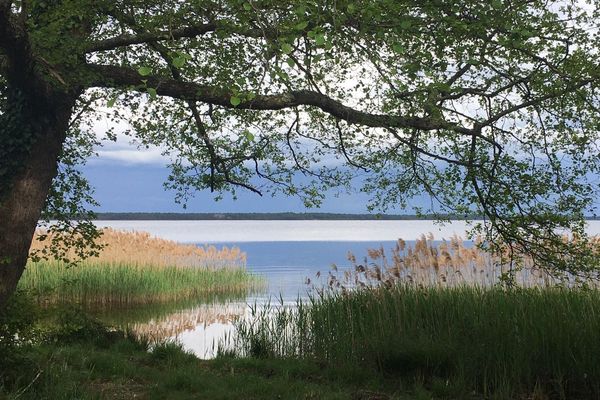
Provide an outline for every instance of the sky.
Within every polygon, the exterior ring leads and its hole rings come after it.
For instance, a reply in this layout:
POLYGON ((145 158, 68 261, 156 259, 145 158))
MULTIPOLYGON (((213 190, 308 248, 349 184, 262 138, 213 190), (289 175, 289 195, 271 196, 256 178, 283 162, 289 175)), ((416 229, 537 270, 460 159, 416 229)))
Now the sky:
POLYGON ((165 190, 163 185, 169 173, 167 165, 168 161, 157 148, 139 149, 134 145, 130 144, 125 136, 119 136, 116 143, 109 142, 103 147, 97 149, 98 157, 91 158, 82 169, 83 174, 95 188, 95 199, 101 204, 94 211, 101 212, 183 212, 206 213, 247 212, 319 212, 342 213, 367 213, 368 195, 363 193, 345 194, 335 197, 332 192, 320 208, 306 208, 298 198, 282 196, 273 197, 268 194, 262 196, 240 189, 236 201, 227 193, 221 201, 214 201, 214 195, 208 191, 197 192, 196 196, 187 203, 187 210, 175 202, 175 192, 165 190))

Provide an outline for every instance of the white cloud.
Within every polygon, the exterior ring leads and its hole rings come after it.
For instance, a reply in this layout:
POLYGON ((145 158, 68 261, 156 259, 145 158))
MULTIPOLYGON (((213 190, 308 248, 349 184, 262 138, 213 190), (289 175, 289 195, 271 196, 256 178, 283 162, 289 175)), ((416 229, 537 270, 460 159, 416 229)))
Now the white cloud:
POLYGON ((164 150, 156 146, 151 146, 147 148, 143 146, 138 146, 132 139, 121 132, 116 134, 117 140, 116 142, 106 140, 102 141, 102 145, 95 149, 98 156, 89 160, 90 164, 113 163, 118 163, 126 165, 166 165, 171 159, 167 156, 163 155, 164 150))
POLYGON ((169 162, 169 158, 163 155, 160 149, 137 149, 135 146, 131 145, 129 149, 106 149, 97 151, 98 157, 89 161, 97 163, 118 161, 117 162, 130 165, 133 164, 155 164, 164 165, 169 162))
POLYGON ((94 149, 99 156, 91 158, 88 162, 94 165, 106 163, 117 163, 125 165, 166 165, 171 159, 163 154, 165 150, 157 146, 151 146, 147 148, 143 146, 139 146, 131 137, 125 134, 131 127, 128 122, 123 120, 117 121, 112 120, 107 117, 97 120, 92 127, 97 139, 102 144, 94 149), (117 141, 107 140, 107 132, 112 132, 116 138, 117 141))

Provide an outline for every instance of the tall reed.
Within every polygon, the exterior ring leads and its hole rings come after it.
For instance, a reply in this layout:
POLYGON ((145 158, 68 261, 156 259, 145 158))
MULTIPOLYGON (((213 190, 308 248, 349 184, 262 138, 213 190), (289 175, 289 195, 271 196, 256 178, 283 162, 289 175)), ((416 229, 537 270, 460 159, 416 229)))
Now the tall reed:
POLYGON ((507 291, 499 288, 463 287, 446 288, 436 287, 423 288, 397 285, 392 287, 383 286, 351 292, 332 292, 296 309, 278 308, 256 312, 255 318, 239 322, 236 348, 239 355, 306 358, 319 360, 334 368, 361 374, 374 373, 397 377, 400 382, 422 382, 430 388, 441 382, 457 396, 466 396, 473 391, 488 398, 512 399, 517 398, 600 398, 600 292, 592 290, 550 288, 532 288, 507 291))
POLYGON ((245 293, 255 285, 259 286, 259 280, 243 269, 225 269, 211 270, 204 268, 188 268, 145 265, 85 263, 75 266, 56 261, 30 263, 19 283, 20 288, 27 290, 38 296, 40 301, 53 303, 74 302, 87 305, 119 306, 123 305, 175 301, 196 298, 211 293, 227 293, 239 296, 245 293))

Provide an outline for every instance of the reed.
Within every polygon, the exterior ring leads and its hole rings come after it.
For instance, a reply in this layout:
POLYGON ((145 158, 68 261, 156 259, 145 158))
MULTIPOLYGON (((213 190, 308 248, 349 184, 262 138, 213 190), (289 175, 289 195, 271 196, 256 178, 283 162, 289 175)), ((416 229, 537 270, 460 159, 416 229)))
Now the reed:
POLYGON ((235 347, 239 355, 313 359, 359 377, 371 373, 395 378, 400 382, 421 382, 438 396, 462 397, 474 392, 488 398, 509 399, 524 398, 600 398, 600 392, 600 292, 593 290, 554 288, 532 288, 507 291, 499 288, 465 287, 420 287, 397 285, 373 287, 351 292, 333 292, 300 305, 296 310, 282 307, 255 310, 254 318, 238 322, 235 347))
MULTIPOLYGON (((244 296, 248 291, 260 287, 261 281, 245 269, 245 254, 236 248, 217 249, 213 246, 199 247, 192 245, 186 245, 151 237, 148 233, 132 232, 121 232, 105 229, 100 242, 105 247, 98 257, 87 259, 74 266, 59 260, 29 262, 19 284, 20 288, 35 294, 41 303, 76 303, 92 306, 115 307, 136 304, 162 303, 202 298, 214 294, 222 294, 239 298, 244 296)), ((31 251, 42 248, 43 242, 35 239, 31 251)))
MULTIPOLYGON (((146 232, 120 231, 109 228, 105 228, 97 242, 103 248, 98 257, 87 259, 86 263, 112 264, 117 263, 123 264, 161 266, 171 267, 175 266, 182 267, 200 267, 212 269, 227 268, 245 268, 246 262, 246 254, 236 247, 223 247, 219 249, 211 245, 200 247, 193 244, 183 244, 155 237, 146 232)), ((39 239, 48 233, 39 229, 34 237, 30 252, 42 251, 51 238, 39 239)), ((69 259, 76 259, 74 248, 66 254, 69 259)))
MULTIPOLYGON (((333 272, 329 277, 328 284, 330 288, 346 288, 363 287, 383 284, 388 286, 398 284, 428 287, 432 286, 451 287, 470 285, 485 287, 491 287, 499 284, 524 287, 573 286, 598 286, 599 271, 587 271, 576 276, 570 273, 547 269, 535 263, 533 259, 525 254, 517 255, 511 259, 508 254, 493 254, 480 248, 481 241, 465 242, 459 237, 455 236, 448 240, 436 241, 432 234, 423 235, 411 245, 400 239, 388 255, 383 247, 368 250, 367 256, 359 261, 352 253, 347 256, 353 268, 343 274, 333 272)), ((591 238, 591 245, 600 248, 600 238, 591 238)))

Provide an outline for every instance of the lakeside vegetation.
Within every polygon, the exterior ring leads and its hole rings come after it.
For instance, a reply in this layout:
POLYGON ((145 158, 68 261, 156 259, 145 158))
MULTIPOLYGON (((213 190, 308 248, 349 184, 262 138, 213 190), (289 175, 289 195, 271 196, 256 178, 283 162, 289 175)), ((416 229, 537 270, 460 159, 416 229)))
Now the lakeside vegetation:
MULTIPOLYGON (((240 298, 249 291, 262 286, 260 279, 250 274, 245 267, 246 255, 237 248, 223 248, 219 250, 213 246, 201 247, 186 245, 151 237, 148 233, 122 232, 105 229, 98 243, 104 247, 99 256, 87 259, 75 265, 59 260, 30 262, 19 284, 19 288, 33 294, 42 303, 75 303, 90 306, 114 307, 137 304, 161 303, 203 298, 209 295, 224 294, 240 298)), ((44 242, 36 239, 32 246, 32 251, 43 249, 44 242)))
MULTIPOLYGON (((171 341, 152 346, 148 341, 103 326, 80 311, 67 307, 60 313, 55 313, 52 321, 44 318, 43 325, 38 324, 43 313, 23 295, 14 297, 7 309, 0 311, 0 399, 92 400, 103 399, 195 399, 199 398, 218 399, 347 399, 361 393, 365 385, 341 379, 330 379, 323 375, 319 363, 291 360, 259 360, 223 358, 203 362, 171 341)), ((378 390, 379 381, 366 385, 371 391, 378 390)))
POLYGON ((597 398, 600 394, 600 293, 595 290, 544 288, 509 290, 495 288, 430 288, 381 286, 317 299, 296 309, 256 309, 253 322, 239 325, 240 333, 235 350, 224 351, 214 360, 203 361, 186 352, 177 344, 165 342, 153 346, 142 337, 108 329, 80 312, 69 308, 52 316, 57 320, 38 325, 30 320, 22 302, 13 308, 12 320, 0 314, 0 397, 11 399, 97 399, 101 398, 188 399, 202 397, 220 399, 413 399, 578 399, 597 398), (11 338, 19 343, 6 343, 11 338))
MULTIPOLYGON (((499 260, 455 238, 439 242, 431 236, 423 236, 411 246, 400 240, 389 255, 382 249, 371 249, 362 261, 349 254, 354 271, 331 271, 323 287, 308 301, 297 303, 297 307, 253 306, 249 316, 236 322, 237 335, 223 338, 217 359, 204 361, 184 351, 180 345, 166 341, 182 327, 189 329, 207 316, 216 320, 246 313, 237 309, 210 310, 199 307, 180 312, 177 319, 156 320, 151 326, 125 333, 106 327, 73 308, 37 320, 23 320, 24 305, 13 308, 22 312, 7 323, 0 317, 0 353, 9 354, 1 362, 4 372, 0 373, 0 394, 10 398, 161 398, 188 399, 202 397, 221 399, 421 399, 583 399, 600 397, 600 293, 593 284, 579 285, 567 279, 555 279, 524 257, 512 280, 505 281, 506 266, 499 260)), ((66 281, 63 294, 69 289, 68 278, 78 282, 97 282, 88 287, 76 286, 75 293, 57 302, 59 308, 68 302, 91 303, 83 298, 100 299, 107 295, 94 292, 96 286, 131 289, 131 302, 148 297, 149 304, 161 299, 161 292, 143 280, 154 271, 171 271, 174 291, 185 295, 186 276, 176 274, 191 271, 244 273, 242 264, 227 268, 224 263, 212 269, 198 257, 198 268, 183 267, 191 251, 215 257, 217 249, 188 249, 165 242, 157 242, 137 256, 145 260, 160 259, 162 264, 153 267, 135 266, 135 255, 127 251, 130 276, 108 279, 110 268, 122 268, 115 260, 125 257, 117 247, 104 255, 114 263, 58 268, 62 275, 47 286, 49 294, 66 281), (79 277, 78 273, 97 274, 97 278, 79 277)), ((133 233, 129 243, 145 243, 153 238, 133 233)), ((221 258, 245 260, 242 254, 228 249, 221 258)), ((122 291, 109 296, 113 304, 128 292, 122 291)), ((227 282, 214 282, 215 287, 227 287, 227 282)), ((30 286, 24 301, 32 300, 30 286)), ((40 262, 28 272, 45 267, 40 262)), ((184 305, 186 295, 176 298, 184 305)), ((114 326, 133 326, 116 322, 114 326)), ((167 282, 164 275, 156 281, 167 282)))
POLYGON ((124 264, 107 264, 93 263, 74 266, 59 262, 38 262, 29 264, 18 288, 30 291, 36 295, 41 302, 60 303, 74 302, 80 304, 95 306, 118 306, 177 301, 198 298, 211 293, 227 293, 239 297, 243 296, 254 285, 258 285, 258 280, 243 269, 226 269, 214 270, 194 268, 143 266, 124 264))
MULTIPOLYGON (((350 253, 348 258, 353 268, 340 277, 336 272, 337 268, 329 275, 328 286, 338 288, 366 287, 382 285, 393 286, 399 284, 406 284, 421 287, 441 287, 472 286, 481 287, 510 286, 523 288, 528 287, 551 287, 555 286, 574 287, 580 286, 597 287, 600 276, 596 270, 574 272, 569 271, 551 270, 536 262, 527 254, 515 249, 511 252, 507 249, 499 254, 490 252, 480 247, 484 245, 481 239, 466 242, 456 235, 447 240, 436 241, 432 233, 421 236, 411 244, 399 239, 388 254, 383 247, 368 250, 366 256, 359 260, 356 256, 350 253)), ((590 238, 589 242, 596 254, 600 254, 600 237, 590 238)))
POLYGON ((237 341, 233 347, 235 355, 269 359, 296 359, 320 362, 326 367, 342 370, 345 375, 361 379, 366 377, 392 376, 397 380, 398 390, 411 390, 416 382, 433 393, 435 398, 464 398, 474 394, 482 398, 504 399, 531 398, 598 398, 600 394, 600 366, 597 361, 600 356, 600 291, 548 288, 508 290, 496 288, 457 287, 453 288, 402 286, 387 287, 383 286, 349 293, 340 292, 315 299, 294 309, 286 308, 254 309, 252 318, 239 323, 237 341))

